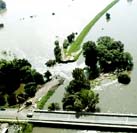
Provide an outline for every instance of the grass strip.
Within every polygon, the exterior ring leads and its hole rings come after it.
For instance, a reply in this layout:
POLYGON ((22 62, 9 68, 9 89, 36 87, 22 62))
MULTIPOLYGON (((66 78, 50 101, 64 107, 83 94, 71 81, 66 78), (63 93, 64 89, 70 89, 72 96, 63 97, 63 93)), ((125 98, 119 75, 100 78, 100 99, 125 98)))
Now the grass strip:
POLYGON ((48 91, 48 93, 41 98, 41 100, 37 102, 37 108, 39 109, 43 109, 43 108, 45 104, 48 100, 54 93, 56 89, 58 86, 59 85, 54 85, 56 86, 52 87, 52 89, 48 91))
POLYGON ((79 50, 80 50, 81 46, 81 44, 86 36, 90 30, 99 19, 111 8, 120 0, 115 0, 113 1, 104 9, 95 16, 94 19, 91 20, 85 27, 81 32, 77 38, 76 38, 75 42, 72 43, 68 51, 68 55, 71 55, 71 53, 76 52, 79 50))

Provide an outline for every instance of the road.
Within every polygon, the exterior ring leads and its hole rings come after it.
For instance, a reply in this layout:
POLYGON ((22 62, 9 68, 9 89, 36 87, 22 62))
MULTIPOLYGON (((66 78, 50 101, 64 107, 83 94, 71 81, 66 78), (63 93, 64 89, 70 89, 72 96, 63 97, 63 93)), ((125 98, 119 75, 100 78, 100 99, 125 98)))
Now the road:
POLYGON ((79 115, 74 112, 63 112, 61 111, 57 112, 39 111, 33 111, 33 116, 34 117, 30 118, 27 117, 27 113, 31 111, 26 110, 20 111, 22 112, 16 112, 19 110, 15 109, 8 109, 4 111, 0 111, 0 120, 6 120, 13 121, 13 120, 17 122, 21 120, 24 121, 28 122, 28 121, 32 122, 41 123, 48 123, 61 124, 74 125, 83 125, 93 126, 94 124, 102 126, 110 126, 132 128, 130 129, 135 128, 137 131, 137 115, 133 115, 127 114, 128 115, 122 114, 111 114, 105 113, 107 114, 101 113, 87 114, 83 115, 79 115))

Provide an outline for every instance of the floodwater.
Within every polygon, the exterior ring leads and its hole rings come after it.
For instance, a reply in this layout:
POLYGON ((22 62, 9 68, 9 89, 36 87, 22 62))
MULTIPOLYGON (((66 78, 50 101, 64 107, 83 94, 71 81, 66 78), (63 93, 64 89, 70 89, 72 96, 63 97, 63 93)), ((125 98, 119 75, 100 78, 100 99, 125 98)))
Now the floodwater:
POLYGON ((112 0, 108 0, 104 2, 100 1, 96 1, 92 2, 89 0, 86 2, 83 0, 41 0, 37 1, 31 0, 4 0, 7 4, 7 11, 0 15, 0 23, 4 23, 4 28, 0 29, 0 50, 10 50, 19 57, 24 57, 28 59, 36 69, 43 73, 44 67, 45 69, 44 63, 49 59, 53 59, 54 57, 53 51, 54 47, 54 42, 57 38, 61 43, 65 39, 67 35, 71 34, 73 32, 78 32, 82 30, 82 29, 89 21, 92 18, 108 4, 112 0), (84 6, 87 9, 83 9, 84 6), (52 15, 53 12, 56 15, 52 15))
MULTIPOLYGON (((103 1, 95 0, 91 2, 91 0, 86 0, 86 2, 83 0, 53 0, 45 1, 41 0, 37 1, 31 0, 5 0, 7 4, 7 11, 0 15, 0 22, 4 24, 4 28, 0 29, 0 50, 8 50, 12 52, 19 57, 23 57, 28 59, 32 63, 33 67, 42 72, 46 71, 44 64, 48 59, 54 58, 53 50, 54 46, 54 42, 57 38, 61 43, 67 35, 73 32, 80 32, 85 25, 100 11, 109 3, 112 1, 110 0, 103 1), (52 16, 53 11, 56 15, 52 16)), ((126 86, 115 83, 104 86, 100 89, 96 90, 100 95, 100 102, 98 106, 100 107, 102 112, 110 112, 133 113, 137 113, 137 95, 136 82, 137 68, 136 70, 137 58, 136 38, 137 32, 137 16, 136 12, 137 6, 137 1, 133 0, 130 4, 125 0, 119 0, 121 1, 108 12, 111 14, 111 20, 106 23, 105 16, 101 18, 89 33, 85 40, 92 40, 96 41, 98 37, 106 35, 113 37, 117 40, 121 40, 125 45, 125 50, 131 52, 134 59, 134 69, 131 75, 132 80, 130 84, 126 86)), ((42 133, 46 132, 51 133, 57 132, 70 133, 68 132, 75 133, 86 133, 90 132, 93 133, 97 131, 87 131, 59 129, 49 128, 35 127, 33 133, 37 132, 42 133)), ((72 65, 66 65, 66 68, 59 64, 53 72, 59 74, 65 75, 69 79, 70 73, 76 66, 82 65, 82 63, 75 63, 72 65)))

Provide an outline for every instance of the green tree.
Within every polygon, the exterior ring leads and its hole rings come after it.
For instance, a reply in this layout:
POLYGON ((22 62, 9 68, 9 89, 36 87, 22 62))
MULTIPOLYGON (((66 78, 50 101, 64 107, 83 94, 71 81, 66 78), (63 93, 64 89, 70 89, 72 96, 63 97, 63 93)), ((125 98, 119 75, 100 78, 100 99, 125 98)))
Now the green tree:
POLYGON ((106 13, 106 20, 110 20, 110 14, 108 13, 106 13))
POLYGON ((97 60, 97 50, 95 42, 89 41, 85 43, 84 42, 83 49, 83 54, 85 58, 85 64, 91 68, 96 66, 97 60))
POLYGON ((79 80, 72 80, 72 82, 71 80, 69 84, 66 88, 66 91, 70 93, 71 94, 81 91, 83 89, 90 89, 90 82, 87 80, 83 81, 79 80))
POLYGON ((60 110, 60 108, 59 103, 50 103, 48 106, 48 110, 51 111, 60 110))
POLYGON ((0 95, 0 106, 1 106, 5 105, 6 101, 4 96, 2 95, 0 95))
POLYGON ((123 72, 119 74, 118 77, 118 82, 124 84, 129 84, 131 80, 128 73, 127 72, 123 72))
POLYGON ((99 72, 97 64, 98 60, 98 52, 95 42, 89 41, 85 43, 84 42, 83 49, 83 54, 85 58, 85 64, 90 67, 90 73, 89 71, 90 75, 89 77, 92 79, 93 79, 99 76, 99 72))
POLYGON ((66 49, 68 48, 69 44, 68 40, 65 39, 63 43, 63 48, 66 49))
POLYGON ((73 33, 67 36, 67 38, 68 42, 71 43, 74 41, 75 37, 75 33, 73 33))
POLYGON ((31 83, 27 83, 24 88, 25 89, 25 93, 30 97, 36 96, 35 95, 37 86, 35 82, 29 82, 31 83))
POLYGON ((47 80, 48 82, 50 79, 50 78, 52 75, 48 69, 44 74, 44 76, 47 80))
POLYGON ((84 89, 80 91, 79 94, 78 94, 81 100, 82 104, 84 108, 82 108, 86 111, 94 112, 96 110, 96 106, 99 102, 99 95, 93 92, 95 91, 91 90, 84 90, 84 89))
POLYGON ((79 68, 75 68, 72 73, 73 78, 76 80, 82 80, 82 81, 86 80, 83 69, 79 68))
POLYGON ((51 67, 55 65, 56 63, 56 61, 54 60, 49 60, 44 64, 48 67, 51 67))
POLYGON ((54 55, 55 57, 56 62, 60 63, 62 59, 61 50, 60 45, 59 47, 59 42, 55 41, 54 55))
POLYGON ((77 97, 77 95, 73 94, 66 93, 64 96, 64 98, 62 100, 63 106, 63 110, 72 111, 74 111, 74 103, 77 97))
POLYGON ((34 69, 30 70, 32 71, 32 75, 35 83, 38 84, 44 84, 44 80, 43 75, 38 72, 34 69))
POLYGON ((133 59, 130 53, 126 52, 125 52, 121 55, 120 62, 120 69, 125 70, 131 71, 133 68, 133 59))
POLYGON ((111 47, 111 46, 114 41, 114 39, 108 36, 102 36, 98 38, 97 43, 98 46, 102 45, 106 47, 107 48, 111 47))
POLYGON ((15 94, 11 94, 9 95, 8 95, 7 99, 9 106, 11 106, 17 104, 16 94, 15 96, 15 94))

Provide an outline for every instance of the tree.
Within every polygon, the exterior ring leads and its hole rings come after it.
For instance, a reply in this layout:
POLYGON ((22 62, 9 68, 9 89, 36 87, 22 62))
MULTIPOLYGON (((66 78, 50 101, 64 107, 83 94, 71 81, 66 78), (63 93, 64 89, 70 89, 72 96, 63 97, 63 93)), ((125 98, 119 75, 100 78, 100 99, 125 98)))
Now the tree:
POLYGON ((97 64, 98 58, 98 51, 95 43, 91 41, 86 42, 83 46, 83 54, 85 58, 85 64, 90 67, 90 73, 89 71, 90 75, 89 77, 92 79, 96 78, 96 76, 97 78, 99 74, 98 71, 99 73, 97 64))
POLYGON ((116 41, 112 42, 112 46, 111 44, 110 47, 107 49, 110 50, 116 50, 120 52, 123 52, 124 50, 124 44, 120 41, 116 41))
POLYGON ((65 39, 63 43, 63 48, 66 49, 68 48, 69 44, 68 40, 65 39))
POLYGON ((61 51, 61 47, 60 49, 59 44, 56 44, 56 45, 54 49, 54 53, 56 62, 60 63, 62 58, 61 51))
POLYGON ((82 104, 84 108, 82 108, 86 111, 94 112, 96 110, 96 106, 99 102, 99 94, 94 93, 93 90, 81 90, 78 94, 81 100, 82 104))
POLYGON ((57 40, 54 42, 55 46, 59 46, 59 41, 57 40))
POLYGON ((77 97, 77 95, 67 93, 63 96, 65 97, 62 99, 63 106, 63 110, 72 111, 74 111, 74 103, 77 97))
POLYGON ((52 75, 48 69, 44 74, 44 76, 47 80, 48 82, 50 79, 50 78, 52 75))
POLYGON ((83 89, 90 89, 90 82, 87 80, 83 81, 79 80, 72 80, 72 82, 71 80, 69 84, 66 88, 66 91, 71 94, 73 94, 82 90, 83 89))
POLYGON ((48 110, 51 111, 60 110, 60 108, 59 103, 50 103, 48 106, 48 110))
POLYGON ((106 13, 106 20, 110 20, 110 14, 108 13, 106 13))
POLYGON ((0 106, 1 106, 5 105, 6 101, 4 96, 2 95, 0 95, 0 106))
POLYGON ((133 68, 133 59, 130 53, 126 52, 125 52, 121 55, 120 62, 120 69, 122 70, 126 70, 131 71, 133 68))
POLYGON ((129 84, 131 80, 128 74, 129 73, 123 72, 119 74, 118 77, 118 82, 124 84, 129 84))
POLYGON ((44 84, 44 80, 43 75, 38 72, 34 69, 32 71, 32 75, 35 83, 38 84, 44 84))
POLYGON ((98 46, 102 45, 106 47, 107 48, 109 48, 112 44, 114 41, 114 39, 108 36, 102 36, 98 38, 97 43, 98 46))
POLYGON ((44 64, 48 67, 51 67, 55 65, 56 63, 56 61, 54 60, 49 60, 44 64))
POLYGON ((21 77, 20 75, 21 81, 23 83, 25 83, 34 82, 34 78, 32 74, 32 70, 30 66, 22 66, 24 67, 20 68, 20 73, 21 77))
POLYGON ((83 49, 83 54, 85 58, 85 64, 91 68, 95 66, 96 66, 97 60, 97 50, 95 42, 89 41, 85 43, 84 42, 83 49))
POLYGON ((78 99, 75 99, 74 106, 74 111, 79 112, 81 112, 83 108, 83 105, 80 99, 76 98, 78 99))
POLYGON ((10 94, 9 96, 8 94, 7 100, 9 105, 11 106, 16 104, 17 103, 16 96, 15 94, 10 94))
POLYGON ((6 3, 2 0, 0 2, 0 8, 5 9, 6 7, 6 3))
POLYGON ((99 96, 100 95, 96 94, 91 90, 82 89, 82 90, 74 94, 68 94, 70 93, 65 94, 65 96, 62 101, 63 103, 63 109, 69 111, 74 111, 78 112, 83 111, 88 111, 92 112, 90 111, 94 112, 96 110, 96 106, 99 101, 99 96))
POLYGON ((72 73, 73 78, 76 80, 82 80, 82 81, 86 80, 83 69, 79 68, 75 68, 72 73))
POLYGON ((35 82, 29 82, 31 83, 27 83, 24 88, 25 89, 25 93, 30 97, 36 96, 35 95, 37 86, 35 82))
POLYGON ((74 41, 75 37, 75 33, 73 33, 67 36, 67 38, 68 42, 71 43, 74 41))

